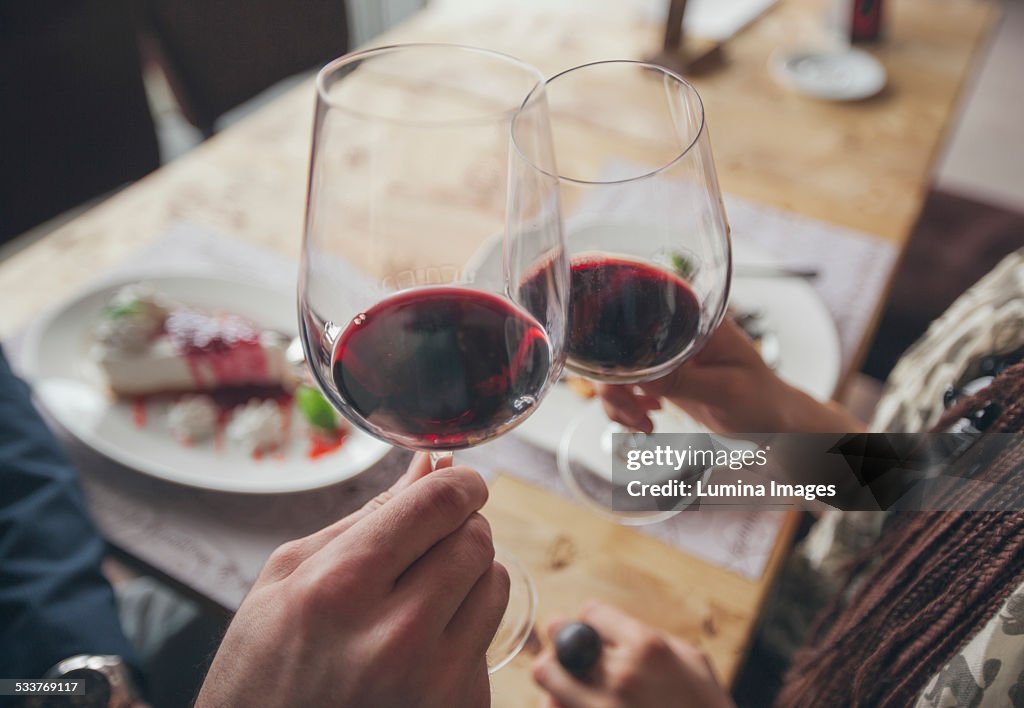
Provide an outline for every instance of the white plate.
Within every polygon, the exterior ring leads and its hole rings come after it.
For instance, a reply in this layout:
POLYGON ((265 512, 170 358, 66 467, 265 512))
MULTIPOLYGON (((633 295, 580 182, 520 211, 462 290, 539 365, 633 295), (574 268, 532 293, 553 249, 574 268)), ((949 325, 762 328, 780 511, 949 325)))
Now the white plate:
POLYGON ((82 294, 58 307, 37 323, 26 338, 24 359, 26 374, 33 383, 37 399, 56 420, 85 445, 130 468, 173 482, 213 490, 243 493, 283 493, 315 489, 351 479, 377 463, 392 447, 353 428, 341 449, 313 460, 308 457, 309 440, 296 433, 281 452, 256 460, 244 452, 225 445, 219 450, 211 443, 189 447, 176 442, 164 425, 165 409, 150 403, 145 427, 135 425, 132 404, 112 400, 102 376, 89 357, 90 333, 99 313, 115 291, 127 283, 146 281, 172 300, 200 308, 232 311, 266 328, 293 335, 297 330, 295 295, 252 283, 205 275, 134 277, 82 294))
POLYGON ((840 101, 862 100, 875 95, 883 89, 887 81, 887 73, 882 64, 872 55, 862 50, 850 48, 830 49, 785 50, 774 53, 769 61, 771 73, 778 82, 797 91, 822 99, 840 101))
MULTIPOLYGON (((759 277, 734 276, 730 298, 731 306, 741 311, 755 310, 761 313, 764 329, 775 332, 779 345, 779 359, 775 369, 781 378, 820 400, 826 401, 832 398, 841 373, 841 354, 839 338, 832 318, 821 298, 809 283, 799 278, 759 277)), ((765 255, 745 246, 736 256, 733 262, 741 264, 771 264, 765 255)))

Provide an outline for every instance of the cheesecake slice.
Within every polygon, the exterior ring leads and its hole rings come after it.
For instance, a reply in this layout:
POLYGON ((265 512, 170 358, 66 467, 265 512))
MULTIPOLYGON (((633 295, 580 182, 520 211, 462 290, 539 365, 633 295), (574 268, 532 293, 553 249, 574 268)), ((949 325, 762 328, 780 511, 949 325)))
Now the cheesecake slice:
POLYGON ((95 358, 114 394, 121 397, 133 397, 181 393, 205 393, 254 387, 290 391, 295 383, 285 352, 288 342, 282 335, 264 330, 235 314, 206 312, 165 301, 143 284, 125 288, 118 292, 103 313, 95 331, 95 358))

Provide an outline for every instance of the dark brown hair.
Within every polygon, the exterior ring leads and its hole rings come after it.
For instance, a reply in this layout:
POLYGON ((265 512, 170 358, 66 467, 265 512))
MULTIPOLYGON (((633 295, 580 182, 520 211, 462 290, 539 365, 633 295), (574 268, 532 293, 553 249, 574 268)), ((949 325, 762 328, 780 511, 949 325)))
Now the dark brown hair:
MULTIPOLYGON (((912 706, 930 678, 952 659, 1024 580, 1024 512, 1010 511, 904 512, 890 518, 878 542, 852 564, 849 579, 858 582, 818 618, 808 643, 796 655, 776 702, 780 706, 912 706)), ((988 388, 959 402, 945 414, 934 429, 941 432, 967 413, 994 405, 996 416, 988 432, 1021 432, 1024 428, 1024 363, 1006 369, 988 388)), ((1020 438, 1002 451, 984 475, 995 486, 968 492, 981 500, 990 493, 1005 507, 1020 507, 1024 501, 1024 484, 1011 482, 1024 471, 1024 445, 1020 438)))

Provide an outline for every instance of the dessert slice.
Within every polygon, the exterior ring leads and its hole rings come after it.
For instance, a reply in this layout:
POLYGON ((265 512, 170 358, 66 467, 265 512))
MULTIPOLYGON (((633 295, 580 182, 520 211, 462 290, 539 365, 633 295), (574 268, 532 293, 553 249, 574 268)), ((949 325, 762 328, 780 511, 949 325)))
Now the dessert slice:
POLYGON ((263 330, 240 316, 222 313, 210 313, 166 302, 145 286, 135 285, 121 289, 105 310, 95 330, 96 341, 95 358, 113 392, 119 397, 129 397, 260 388, 290 392, 295 382, 285 352, 288 342, 281 334, 263 330))

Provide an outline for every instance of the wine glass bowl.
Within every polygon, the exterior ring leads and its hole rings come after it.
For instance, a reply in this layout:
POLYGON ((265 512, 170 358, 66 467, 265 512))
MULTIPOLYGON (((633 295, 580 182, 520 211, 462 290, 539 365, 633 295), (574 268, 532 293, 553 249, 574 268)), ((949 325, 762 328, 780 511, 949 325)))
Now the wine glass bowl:
POLYGON ((560 195, 572 268, 567 366, 581 375, 608 382, 637 383, 663 376, 701 349, 726 312, 731 272, 731 250, 728 226, 715 171, 702 102, 695 89, 678 75, 655 65, 630 61, 604 61, 573 68, 552 77, 546 85, 559 169, 560 195), (623 141, 631 145, 628 155, 622 148, 623 141))
POLYGON ((532 412, 560 371, 564 359, 567 271, 557 200, 557 179, 533 166, 554 167, 542 77, 533 68, 499 53, 446 45, 408 45, 359 52, 331 63, 318 75, 318 96, 300 289, 300 327, 313 375, 331 402, 354 424, 387 442, 414 450, 448 451, 483 443, 511 429, 532 412), (471 256, 498 233, 509 258, 501 278, 474 271, 471 256), (508 284, 528 272, 544 280, 541 297, 528 308, 515 299, 508 284), (512 141, 513 119, 520 139, 512 141))

